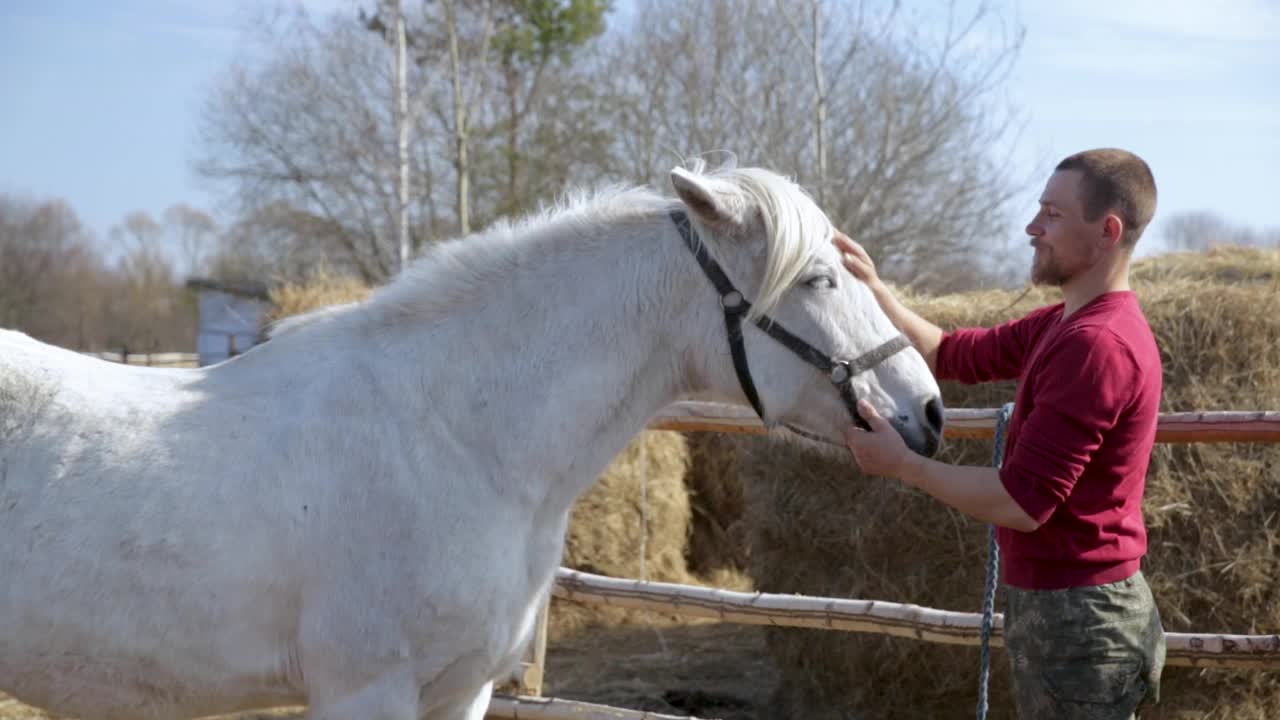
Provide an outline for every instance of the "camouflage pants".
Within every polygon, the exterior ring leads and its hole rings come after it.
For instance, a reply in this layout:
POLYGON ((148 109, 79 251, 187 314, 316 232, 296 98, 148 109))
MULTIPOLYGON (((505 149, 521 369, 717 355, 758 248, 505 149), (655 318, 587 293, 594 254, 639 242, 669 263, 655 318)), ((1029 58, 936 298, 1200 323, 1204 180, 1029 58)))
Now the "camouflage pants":
POLYGON ((1159 682, 1166 655, 1165 639, 1158 612, 1144 577, 1139 572, 1127 579, 1102 585, 1047 591, 1005 587, 1006 601, 1004 640, 1012 671, 1013 690, 1019 718, 1030 720, 1067 719, 1092 720, 1129 719, 1144 701, 1153 703, 1159 700, 1159 682))

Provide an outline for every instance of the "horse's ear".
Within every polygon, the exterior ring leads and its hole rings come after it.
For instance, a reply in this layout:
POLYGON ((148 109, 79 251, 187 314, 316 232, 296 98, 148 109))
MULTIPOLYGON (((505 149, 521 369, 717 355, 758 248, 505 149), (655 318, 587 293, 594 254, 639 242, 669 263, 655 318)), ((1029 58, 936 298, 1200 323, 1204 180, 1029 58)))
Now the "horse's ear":
POLYGON ((671 171, 670 177, 677 194, 693 214, 706 224, 715 225, 730 222, 734 217, 724 195, 716 191, 705 179, 678 166, 671 171))

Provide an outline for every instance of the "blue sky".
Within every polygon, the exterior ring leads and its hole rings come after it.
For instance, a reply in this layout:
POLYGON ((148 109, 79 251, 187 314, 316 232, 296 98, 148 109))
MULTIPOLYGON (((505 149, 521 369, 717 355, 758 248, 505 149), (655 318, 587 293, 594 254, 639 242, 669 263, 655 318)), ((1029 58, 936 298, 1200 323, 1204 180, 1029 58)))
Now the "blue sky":
MULTIPOLYGON (((1041 178, 1061 156, 1089 147, 1118 146, 1136 151, 1151 163, 1160 189, 1160 206, 1147 251, 1157 250, 1161 218, 1186 210, 1212 210, 1237 224, 1280 228, 1277 176, 1280 172, 1280 0, 1167 0, 1083 0, 1076 2, 1009 0, 1004 7, 1026 26, 1025 46, 1007 88, 1008 99, 1024 112, 1025 126, 1013 153, 1026 176, 1041 178)), ((157 216, 176 201, 216 210, 214 197, 191 170, 200 106, 218 74, 234 57, 244 2, 209 0, 4 0, 0 14, 0 191, 67 199, 100 238, 129 211, 142 208, 157 216)), ((1018 200, 1029 218, 1039 189, 1038 179, 1018 200)), ((352 0, 301 0, 320 11, 350 5, 352 0)), ((1021 237, 1021 216, 1004 236, 1021 237)))

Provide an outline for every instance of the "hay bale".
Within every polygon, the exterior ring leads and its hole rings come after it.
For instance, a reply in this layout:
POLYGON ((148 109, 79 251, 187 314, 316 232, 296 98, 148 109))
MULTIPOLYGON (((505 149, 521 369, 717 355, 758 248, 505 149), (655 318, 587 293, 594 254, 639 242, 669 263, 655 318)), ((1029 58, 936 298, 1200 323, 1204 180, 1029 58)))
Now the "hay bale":
POLYGON ((326 270, 317 270, 302 282, 277 285, 269 291, 269 298, 272 306, 268 312, 266 320, 274 322, 326 306, 365 300, 371 292, 371 288, 356 279, 349 276, 339 275, 326 270))
POLYGON ((1135 262, 1131 272, 1131 281, 1139 285, 1150 286, 1177 280, 1207 282, 1224 285, 1238 285, 1273 286, 1280 280, 1280 253, 1273 249, 1233 246, 1219 246, 1203 252, 1191 252, 1175 253, 1142 259, 1135 262))
MULTIPOLYGON (((608 576, 641 578, 658 581, 687 583, 692 580, 685 562, 691 511, 684 480, 688 465, 688 450, 683 435, 669 431, 644 431, 616 457, 594 485, 574 504, 562 563, 567 567, 608 576)), ((676 622, 675 616, 579 604, 556 599, 550 614, 548 634, 552 641, 594 625, 614 625, 638 622, 676 622)))
MULTIPOLYGON (((860 475, 848 458, 769 438, 739 438, 734 441, 745 500, 745 524, 751 539, 750 572, 759 590, 881 599, 973 612, 981 609, 987 528, 898 483, 860 475)), ((1157 446, 1149 473, 1146 505, 1151 545, 1145 568, 1168 631, 1267 633, 1280 629, 1280 444, 1191 444, 1157 446)), ((1280 401, 1280 252, 1221 250, 1207 255, 1142 261, 1135 271, 1135 286, 1161 347, 1165 371, 1164 412, 1206 409, 1275 409, 1280 401)), ((937 718, 970 716, 976 704, 977 650, 852 634, 772 629, 768 642, 782 674, 771 717, 937 718)), ((1264 719, 1280 706, 1280 678, 1274 673, 1167 668, 1162 704, 1144 718, 1218 717, 1264 719)), ((1057 300, 1053 291, 1034 289, 1019 301, 1017 293, 995 291, 938 298, 911 297, 908 304, 944 327, 991 324, 1057 300)), ((1013 383, 969 387, 948 383, 942 389, 948 407, 994 407, 1013 398, 1013 383)), ((949 441, 941 454, 945 461, 987 465, 991 460, 990 441, 949 441)), ((993 655, 992 718, 1010 717, 1006 660, 1000 651, 993 655)))
POLYGON ((719 573, 741 573, 749 564, 749 541, 743 521, 744 505, 743 487, 739 481, 734 439, 730 435, 711 432, 694 432, 687 435, 689 466, 685 481, 692 513, 690 535, 686 556, 688 568, 693 573, 704 576, 719 573))

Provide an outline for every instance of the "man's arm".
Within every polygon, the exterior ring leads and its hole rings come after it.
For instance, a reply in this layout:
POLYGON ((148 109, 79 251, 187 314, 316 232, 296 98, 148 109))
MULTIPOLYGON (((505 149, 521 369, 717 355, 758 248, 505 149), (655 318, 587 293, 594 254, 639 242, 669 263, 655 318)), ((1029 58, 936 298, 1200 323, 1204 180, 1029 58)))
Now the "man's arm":
POLYGON ((1001 481, 998 470, 993 467, 949 465, 909 452, 909 457, 899 473, 900 479, 907 484, 917 488, 963 513, 992 524, 1023 532, 1032 532, 1040 526, 1010 495, 1001 481))
POLYGON ((860 400, 858 410, 871 427, 869 432, 851 426, 847 433, 848 446, 862 470, 870 474, 898 478, 968 515, 993 524, 1023 532, 1033 531, 1041 525, 1013 499, 1002 483, 998 469, 985 467, 950 465, 926 458, 911 451, 890 424, 880 416, 866 400, 860 400))
POLYGON ((899 330, 907 336, 926 361, 931 371, 936 373, 937 352, 943 337, 943 331, 937 326, 921 317, 902 304, 879 278, 874 263, 864 248, 841 233, 836 233, 834 243, 841 252, 845 267, 857 278, 868 286, 881 308, 899 330))

